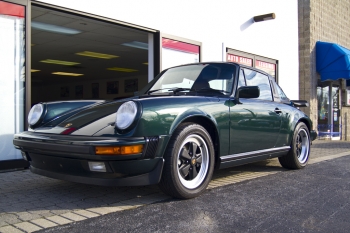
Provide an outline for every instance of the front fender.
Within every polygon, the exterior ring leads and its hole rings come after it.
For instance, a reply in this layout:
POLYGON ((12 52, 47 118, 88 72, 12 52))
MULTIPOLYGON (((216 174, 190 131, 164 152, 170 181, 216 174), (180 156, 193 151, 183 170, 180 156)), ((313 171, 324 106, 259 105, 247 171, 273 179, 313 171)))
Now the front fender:
POLYGON ((183 112, 176 117, 173 123, 170 128, 169 133, 170 135, 173 134, 173 133, 180 124, 190 118, 195 117, 203 117, 209 120, 217 127, 217 123, 215 118, 211 115, 208 113, 203 112, 201 109, 195 108, 197 109, 188 109, 188 110, 183 112))

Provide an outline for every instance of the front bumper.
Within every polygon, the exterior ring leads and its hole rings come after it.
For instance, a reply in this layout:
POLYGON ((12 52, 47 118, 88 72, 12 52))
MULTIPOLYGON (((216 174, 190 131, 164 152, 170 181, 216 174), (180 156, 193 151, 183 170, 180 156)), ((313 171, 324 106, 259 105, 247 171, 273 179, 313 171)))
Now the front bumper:
POLYGON ((316 139, 317 137, 317 132, 315 130, 311 130, 310 132, 310 136, 312 141, 316 139))
POLYGON ((23 155, 30 162, 30 170, 34 173, 53 178, 75 182, 98 185, 113 186, 127 186, 156 184, 160 181, 164 160, 162 157, 155 157, 159 153, 159 137, 145 138, 129 138, 123 139, 117 138, 76 136, 66 135, 53 135, 30 132, 23 132, 25 133, 16 134, 13 142, 16 148, 21 150, 23 155), (111 146, 134 145, 143 143, 144 147, 143 153, 130 155, 116 155, 118 156, 104 155, 105 156, 95 154, 94 146, 111 146), (89 162, 102 162, 106 168, 104 172, 90 171, 89 162))

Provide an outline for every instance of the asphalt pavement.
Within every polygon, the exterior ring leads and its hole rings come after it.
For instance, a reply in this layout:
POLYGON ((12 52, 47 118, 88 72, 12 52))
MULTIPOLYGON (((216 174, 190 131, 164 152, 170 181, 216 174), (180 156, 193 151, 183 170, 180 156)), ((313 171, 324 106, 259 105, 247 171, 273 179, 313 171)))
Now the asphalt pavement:
POLYGON ((0 173, 0 233, 21 232, 132 232, 239 232, 350 232, 347 220, 349 216, 348 206, 349 182, 350 142, 315 140, 311 148, 311 160, 306 169, 294 171, 283 169, 276 158, 248 165, 216 171, 206 193, 200 197, 190 200, 176 200, 162 193, 156 185, 140 187, 105 187, 81 184, 52 179, 34 174, 27 170, 0 173))
POLYGON ((55 228, 45 230, 40 232, 58 232, 62 233, 85 232, 350 232, 350 226, 350 156, 310 165, 306 169, 284 172, 210 190, 200 197, 189 200, 179 200, 173 199, 127 211, 119 212, 55 228))

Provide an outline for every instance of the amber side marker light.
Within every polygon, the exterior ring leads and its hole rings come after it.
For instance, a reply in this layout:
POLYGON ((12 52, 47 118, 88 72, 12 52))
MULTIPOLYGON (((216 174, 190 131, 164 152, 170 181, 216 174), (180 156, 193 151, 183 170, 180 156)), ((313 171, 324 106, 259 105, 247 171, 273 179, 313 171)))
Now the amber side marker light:
POLYGON ((95 147, 95 154, 100 155, 120 155, 137 154, 142 153, 143 149, 143 145, 132 145, 128 146, 109 146, 111 147, 101 146, 95 147))

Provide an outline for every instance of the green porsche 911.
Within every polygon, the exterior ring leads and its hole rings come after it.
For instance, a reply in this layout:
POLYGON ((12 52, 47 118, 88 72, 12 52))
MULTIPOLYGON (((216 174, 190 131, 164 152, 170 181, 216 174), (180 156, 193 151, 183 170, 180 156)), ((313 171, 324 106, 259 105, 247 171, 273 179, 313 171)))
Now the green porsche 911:
POLYGON ((29 161, 31 172, 58 179, 95 185, 122 186, 159 184, 160 188, 167 194, 177 198, 192 198, 204 192, 215 170, 277 157, 284 168, 299 169, 305 167, 309 159, 311 141, 315 139, 317 135, 308 116, 297 108, 307 106, 307 101, 290 101, 273 78, 266 73, 257 69, 234 63, 209 62, 184 65, 164 70, 133 98, 110 101, 93 100, 50 102, 35 104, 28 115, 29 131, 16 134, 13 142, 16 148, 22 151, 23 158, 29 161))

